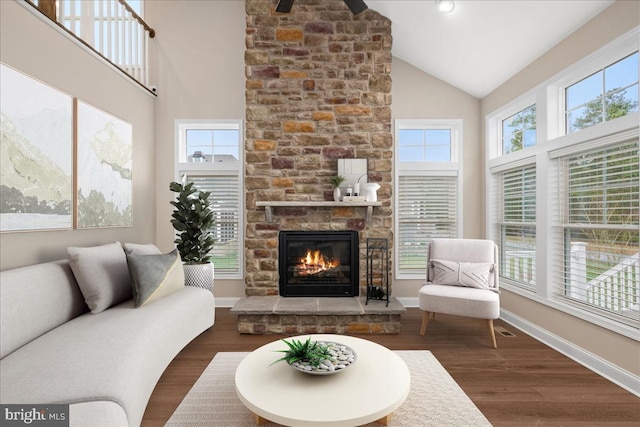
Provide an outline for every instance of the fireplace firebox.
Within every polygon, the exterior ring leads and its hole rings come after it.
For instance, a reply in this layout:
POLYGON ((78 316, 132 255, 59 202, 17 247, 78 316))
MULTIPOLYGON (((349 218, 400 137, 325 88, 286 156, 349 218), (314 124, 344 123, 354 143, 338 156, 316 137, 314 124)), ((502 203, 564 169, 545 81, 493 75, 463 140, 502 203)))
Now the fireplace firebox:
POLYGON ((302 296, 334 297, 355 296, 359 295, 359 264, 358 231, 281 231, 279 235, 279 291, 281 296, 289 297, 302 296))

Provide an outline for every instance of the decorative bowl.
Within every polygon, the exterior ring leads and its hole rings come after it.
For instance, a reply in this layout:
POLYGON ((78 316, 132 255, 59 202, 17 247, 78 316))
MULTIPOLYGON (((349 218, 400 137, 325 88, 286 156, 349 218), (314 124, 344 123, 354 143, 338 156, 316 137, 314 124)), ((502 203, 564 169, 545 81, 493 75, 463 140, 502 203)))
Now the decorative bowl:
POLYGON ((340 343, 325 341, 320 341, 319 344, 323 344, 327 346, 331 352, 336 353, 327 364, 322 364, 317 368, 310 365, 303 360, 294 362, 288 365, 295 369, 306 374, 313 375, 332 375, 344 371, 355 363, 357 359, 357 354, 352 348, 340 343))

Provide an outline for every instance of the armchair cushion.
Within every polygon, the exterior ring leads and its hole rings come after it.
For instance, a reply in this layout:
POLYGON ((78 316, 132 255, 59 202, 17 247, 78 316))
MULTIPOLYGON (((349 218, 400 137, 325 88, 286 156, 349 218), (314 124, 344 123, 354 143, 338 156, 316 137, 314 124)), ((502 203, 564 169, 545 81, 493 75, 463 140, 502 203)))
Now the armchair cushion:
POLYGON ((439 285, 448 285, 469 287, 482 289, 493 290, 489 283, 490 274, 494 271, 494 263, 480 263, 460 262, 432 259, 431 263, 434 273, 432 283, 439 285))
POLYGON ((438 313, 456 315, 460 315, 468 317, 484 319, 495 319, 499 318, 500 312, 500 298, 498 294, 487 290, 457 286, 443 285, 436 285, 428 282, 419 289, 419 308, 424 311, 438 313))

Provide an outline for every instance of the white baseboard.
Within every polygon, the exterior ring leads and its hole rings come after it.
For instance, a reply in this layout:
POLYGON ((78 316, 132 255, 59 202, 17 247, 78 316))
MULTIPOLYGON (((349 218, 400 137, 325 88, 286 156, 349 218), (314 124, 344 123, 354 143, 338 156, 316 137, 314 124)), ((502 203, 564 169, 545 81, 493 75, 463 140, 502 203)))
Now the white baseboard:
POLYGON ((397 297, 397 300, 406 308, 414 308, 418 307, 418 298, 416 297, 397 297))
POLYGON ((227 308, 233 307, 240 299, 240 297, 216 297, 215 300, 215 305, 216 307, 227 308))
POLYGON ((639 397, 640 397, 640 377, 619 367, 592 353, 516 315, 508 311, 501 309, 500 319, 510 324, 526 333, 536 339, 584 366, 619 386, 639 397))

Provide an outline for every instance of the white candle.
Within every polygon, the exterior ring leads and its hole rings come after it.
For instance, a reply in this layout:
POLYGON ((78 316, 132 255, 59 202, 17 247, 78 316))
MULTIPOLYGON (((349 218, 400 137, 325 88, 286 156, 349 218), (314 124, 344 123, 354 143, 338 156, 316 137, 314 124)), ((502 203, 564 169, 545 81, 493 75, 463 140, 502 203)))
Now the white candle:
POLYGON ((359 182, 356 182, 354 185, 354 195, 358 196, 360 194, 359 187, 360 187, 359 182))

